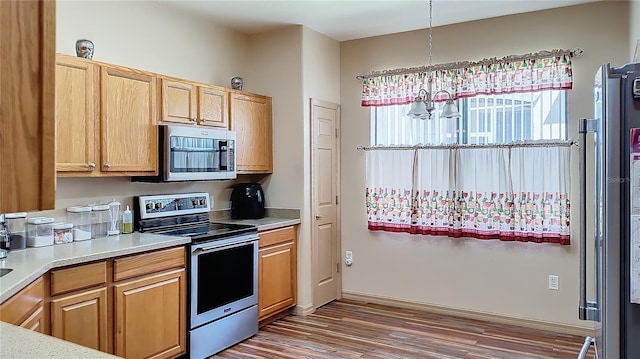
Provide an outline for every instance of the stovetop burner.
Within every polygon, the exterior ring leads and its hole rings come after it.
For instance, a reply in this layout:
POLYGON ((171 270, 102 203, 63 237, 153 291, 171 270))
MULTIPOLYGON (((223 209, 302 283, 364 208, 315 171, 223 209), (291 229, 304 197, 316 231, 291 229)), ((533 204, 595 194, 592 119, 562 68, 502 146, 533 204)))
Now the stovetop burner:
POLYGON ((242 224, 218 223, 210 223, 206 224, 203 224, 192 226, 183 227, 178 229, 170 229, 157 232, 156 233, 160 234, 182 236, 190 236, 193 242, 216 240, 227 238, 227 237, 257 232, 257 228, 255 226, 242 224))

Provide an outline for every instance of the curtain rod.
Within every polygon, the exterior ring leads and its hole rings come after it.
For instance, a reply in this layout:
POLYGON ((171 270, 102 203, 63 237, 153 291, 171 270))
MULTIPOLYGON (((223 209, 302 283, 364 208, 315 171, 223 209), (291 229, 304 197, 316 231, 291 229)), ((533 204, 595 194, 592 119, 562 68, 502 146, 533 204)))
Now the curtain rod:
POLYGON ((494 64, 498 62, 509 62, 520 61, 532 58, 538 58, 545 57, 569 55, 573 57, 580 57, 584 51, 580 48, 576 48, 572 50, 556 49, 548 51, 547 50, 520 55, 512 55, 504 57, 500 59, 496 58, 488 58, 478 61, 466 61, 432 65, 431 67, 426 66, 407 68, 401 68, 389 70, 375 71, 365 74, 356 75, 356 79, 361 80, 373 77, 391 75, 399 75, 425 72, 430 71, 445 70, 472 67, 482 65, 487 65, 494 64))
POLYGON ((505 143, 506 144, 452 144, 430 145, 400 146, 369 146, 357 145, 356 150, 361 152, 365 151, 380 150, 404 150, 427 149, 475 149, 498 148, 538 147, 568 147, 573 145, 577 145, 577 141, 571 140, 561 141, 552 140, 548 141, 543 141, 529 142, 529 141, 505 143))

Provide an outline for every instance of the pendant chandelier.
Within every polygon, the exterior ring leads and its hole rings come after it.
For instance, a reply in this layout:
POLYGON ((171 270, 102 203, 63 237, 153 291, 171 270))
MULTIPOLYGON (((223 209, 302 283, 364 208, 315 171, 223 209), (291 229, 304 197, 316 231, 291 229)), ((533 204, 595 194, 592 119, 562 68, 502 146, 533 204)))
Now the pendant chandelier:
POLYGON ((420 119, 432 119, 432 112, 435 110, 434 97, 441 93, 445 93, 448 97, 444 105, 440 114, 440 117, 451 118, 457 118, 462 117, 452 98, 451 93, 445 90, 438 90, 433 94, 431 93, 433 81, 432 74, 433 74, 432 67, 432 0, 429 0, 429 38, 428 47, 429 51, 428 58, 428 68, 427 66, 428 80, 427 89, 420 89, 417 97, 415 98, 410 110, 406 115, 410 117, 420 119))

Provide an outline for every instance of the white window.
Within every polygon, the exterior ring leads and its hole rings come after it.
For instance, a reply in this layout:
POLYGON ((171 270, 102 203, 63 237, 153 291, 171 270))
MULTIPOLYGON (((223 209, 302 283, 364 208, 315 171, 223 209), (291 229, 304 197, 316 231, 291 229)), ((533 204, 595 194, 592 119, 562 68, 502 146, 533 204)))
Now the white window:
POLYGON ((410 118, 406 115, 411 105, 398 105, 371 108, 371 145, 405 145, 428 144, 473 144, 506 143, 529 140, 563 140, 567 139, 566 96, 565 91, 559 90, 499 95, 479 96, 456 101, 463 117, 457 119, 438 118, 442 103, 437 103, 431 120, 419 120, 410 118))

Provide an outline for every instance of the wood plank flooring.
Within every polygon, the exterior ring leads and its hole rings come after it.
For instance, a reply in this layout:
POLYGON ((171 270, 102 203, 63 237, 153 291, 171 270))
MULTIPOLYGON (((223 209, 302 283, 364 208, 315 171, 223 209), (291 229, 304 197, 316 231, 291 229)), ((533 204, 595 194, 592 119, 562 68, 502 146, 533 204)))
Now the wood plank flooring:
POLYGON ((429 313, 416 310, 396 308, 353 301, 339 300, 325 305, 309 316, 288 316, 261 328, 257 335, 212 357, 218 359, 283 359, 328 359, 349 358, 372 359, 426 359, 430 358, 445 359, 478 359, 501 358, 517 359, 576 358, 584 339, 580 337, 507 325, 429 313))

